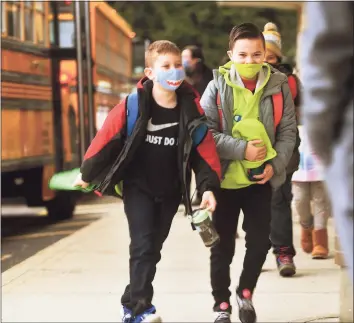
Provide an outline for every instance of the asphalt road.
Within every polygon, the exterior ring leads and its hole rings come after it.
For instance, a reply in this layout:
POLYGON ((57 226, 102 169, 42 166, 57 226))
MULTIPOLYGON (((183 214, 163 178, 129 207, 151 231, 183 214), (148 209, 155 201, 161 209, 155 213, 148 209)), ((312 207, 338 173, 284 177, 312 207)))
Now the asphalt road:
POLYGON ((112 203, 120 203, 116 200, 100 200, 94 199, 87 201, 82 201, 78 207, 76 213, 72 219, 54 223, 50 223, 45 215, 46 213, 45 209, 37 208, 28 208, 24 205, 2 205, 1 232, 1 272, 3 272, 37 253, 43 249, 72 234, 104 216, 106 211, 112 207, 112 203))

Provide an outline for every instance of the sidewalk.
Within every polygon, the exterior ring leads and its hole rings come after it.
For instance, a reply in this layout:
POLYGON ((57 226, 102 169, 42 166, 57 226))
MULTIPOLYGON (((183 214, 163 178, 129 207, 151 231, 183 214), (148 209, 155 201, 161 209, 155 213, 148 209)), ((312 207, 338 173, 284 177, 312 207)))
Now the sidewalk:
MULTIPOLYGON (((120 322, 120 296, 128 280, 128 248, 129 242, 127 226, 121 203, 117 203, 117 207, 100 220, 62 240, 2 274, 2 322, 120 322)), ((274 258, 270 251, 255 294, 254 301, 258 316, 258 322, 339 322, 336 318, 315 320, 320 317, 339 316, 339 269, 334 263, 333 257, 326 260, 313 260, 299 249, 299 225, 294 224, 294 235, 298 253, 296 257, 297 275, 292 278, 280 278, 276 270, 274 258)), ((205 248, 197 232, 193 232, 183 213, 179 212, 175 219, 169 238, 164 247, 162 260, 158 266, 157 276, 154 283, 155 293, 154 303, 165 322, 212 322, 213 318, 211 310, 213 302, 210 292, 209 275, 209 250, 205 248)), ((243 232, 239 230, 242 237, 237 240, 237 249, 232 268, 233 291, 237 283, 244 254, 244 245, 243 232)), ((334 254, 334 232, 330 221, 330 230, 331 254, 334 254)), ((232 322, 238 322, 236 306, 232 322)))

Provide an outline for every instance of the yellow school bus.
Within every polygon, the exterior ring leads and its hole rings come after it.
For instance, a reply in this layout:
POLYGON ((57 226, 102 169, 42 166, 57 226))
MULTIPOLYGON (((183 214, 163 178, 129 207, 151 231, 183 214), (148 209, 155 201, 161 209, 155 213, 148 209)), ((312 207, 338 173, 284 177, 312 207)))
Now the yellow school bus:
POLYGON ((1 176, 2 180, 1 198, 23 197, 29 206, 46 206, 50 217, 60 219, 72 217, 78 195, 70 192, 53 192, 48 187, 48 181, 54 173, 79 166, 82 160, 83 154, 107 113, 121 98, 131 80, 132 50, 132 40, 135 36, 131 28, 123 18, 105 2, 55 1, 1 1, 1 42, 2 46, 1 59, 1 94, 2 140, 1 144, 2 162, 1 176))

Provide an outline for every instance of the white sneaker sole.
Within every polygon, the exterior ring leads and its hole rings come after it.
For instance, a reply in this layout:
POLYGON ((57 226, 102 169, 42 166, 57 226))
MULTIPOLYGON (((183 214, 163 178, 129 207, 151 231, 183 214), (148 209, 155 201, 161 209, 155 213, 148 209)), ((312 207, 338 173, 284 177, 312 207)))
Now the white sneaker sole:
POLYGON ((162 323, 162 320, 160 316, 156 314, 152 314, 147 317, 147 318, 142 321, 142 323, 162 323))

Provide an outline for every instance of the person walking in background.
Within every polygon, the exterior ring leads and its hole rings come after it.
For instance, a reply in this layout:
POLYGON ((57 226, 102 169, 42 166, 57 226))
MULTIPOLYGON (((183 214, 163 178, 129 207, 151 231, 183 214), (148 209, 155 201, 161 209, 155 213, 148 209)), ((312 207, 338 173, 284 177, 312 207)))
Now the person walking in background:
POLYGON ((301 139, 300 150, 300 167, 294 174, 292 178, 293 183, 294 207, 299 218, 301 229, 301 246, 304 252, 311 253, 314 259, 323 259, 327 258, 329 253, 327 225, 330 212, 330 206, 324 182, 324 175, 323 168, 320 162, 309 146, 308 139, 304 131, 302 126, 299 126, 301 139))
POLYGON ((353 111, 354 84, 353 49, 353 24, 354 2, 305 2, 304 7, 304 14, 306 19, 305 28, 300 39, 300 63, 301 75, 304 87, 302 111, 304 119, 305 130, 308 136, 311 147, 324 166, 325 179, 333 209, 333 213, 340 242, 349 271, 350 277, 353 282, 353 111))
POLYGON ((208 84, 213 78, 212 72, 205 63, 204 55, 202 50, 200 47, 193 45, 189 45, 184 48, 182 52, 182 62, 185 69, 186 75, 186 81, 192 85, 198 92, 201 98, 208 84))
POLYGON ((285 169, 294 149, 296 137, 296 125, 294 104, 288 86, 287 77, 264 62, 265 52, 265 42, 263 34, 254 24, 245 23, 233 28, 229 36, 229 47, 228 54, 231 61, 213 71, 214 79, 210 82, 201 99, 201 105, 204 110, 216 144, 222 167, 222 179, 221 188, 216 195, 218 203, 213 216, 213 222, 220 237, 220 243, 211 249, 211 281, 216 323, 230 323, 232 309, 230 303, 230 267, 235 251, 235 237, 240 211, 244 213, 243 229, 246 233, 246 251, 242 271, 236 293, 236 298, 239 308, 239 317, 242 323, 256 323, 256 314, 252 300, 259 276, 271 245, 269 237, 270 231, 272 187, 278 187, 283 184, 286 178, 285 169), (283 98, 281 106, 273 107, 273 97, 276 93, 283 98))
MULTIPOLYGON (((300 137, 297 130, 296 137, 296 142, 293 153, 286 169, 286 179, 285 183, 273 191, 272 199, 271 239, 273 247, 273 252, 276 257, 276 262, 279 273, 282 277, 287 277, 295 275, 296 269, 293 259, 296 253, 293 243, 293 227, 291 203, 293 198, 292 191, 292 185, 291 181, 293 174, 298 168, 300 159, 299 154, 300 137)), ((293 70, 290 64, 282 64, 281 36, 276 25, 270 22, 265 25, 263 33, 266 46, 265 61, 284 74, 288 77, 288 82, 292 97, 294 101, 297 119, 298 124, 298 118, 300 105, 301 89, 299 79, 293 74, 293 70)))

